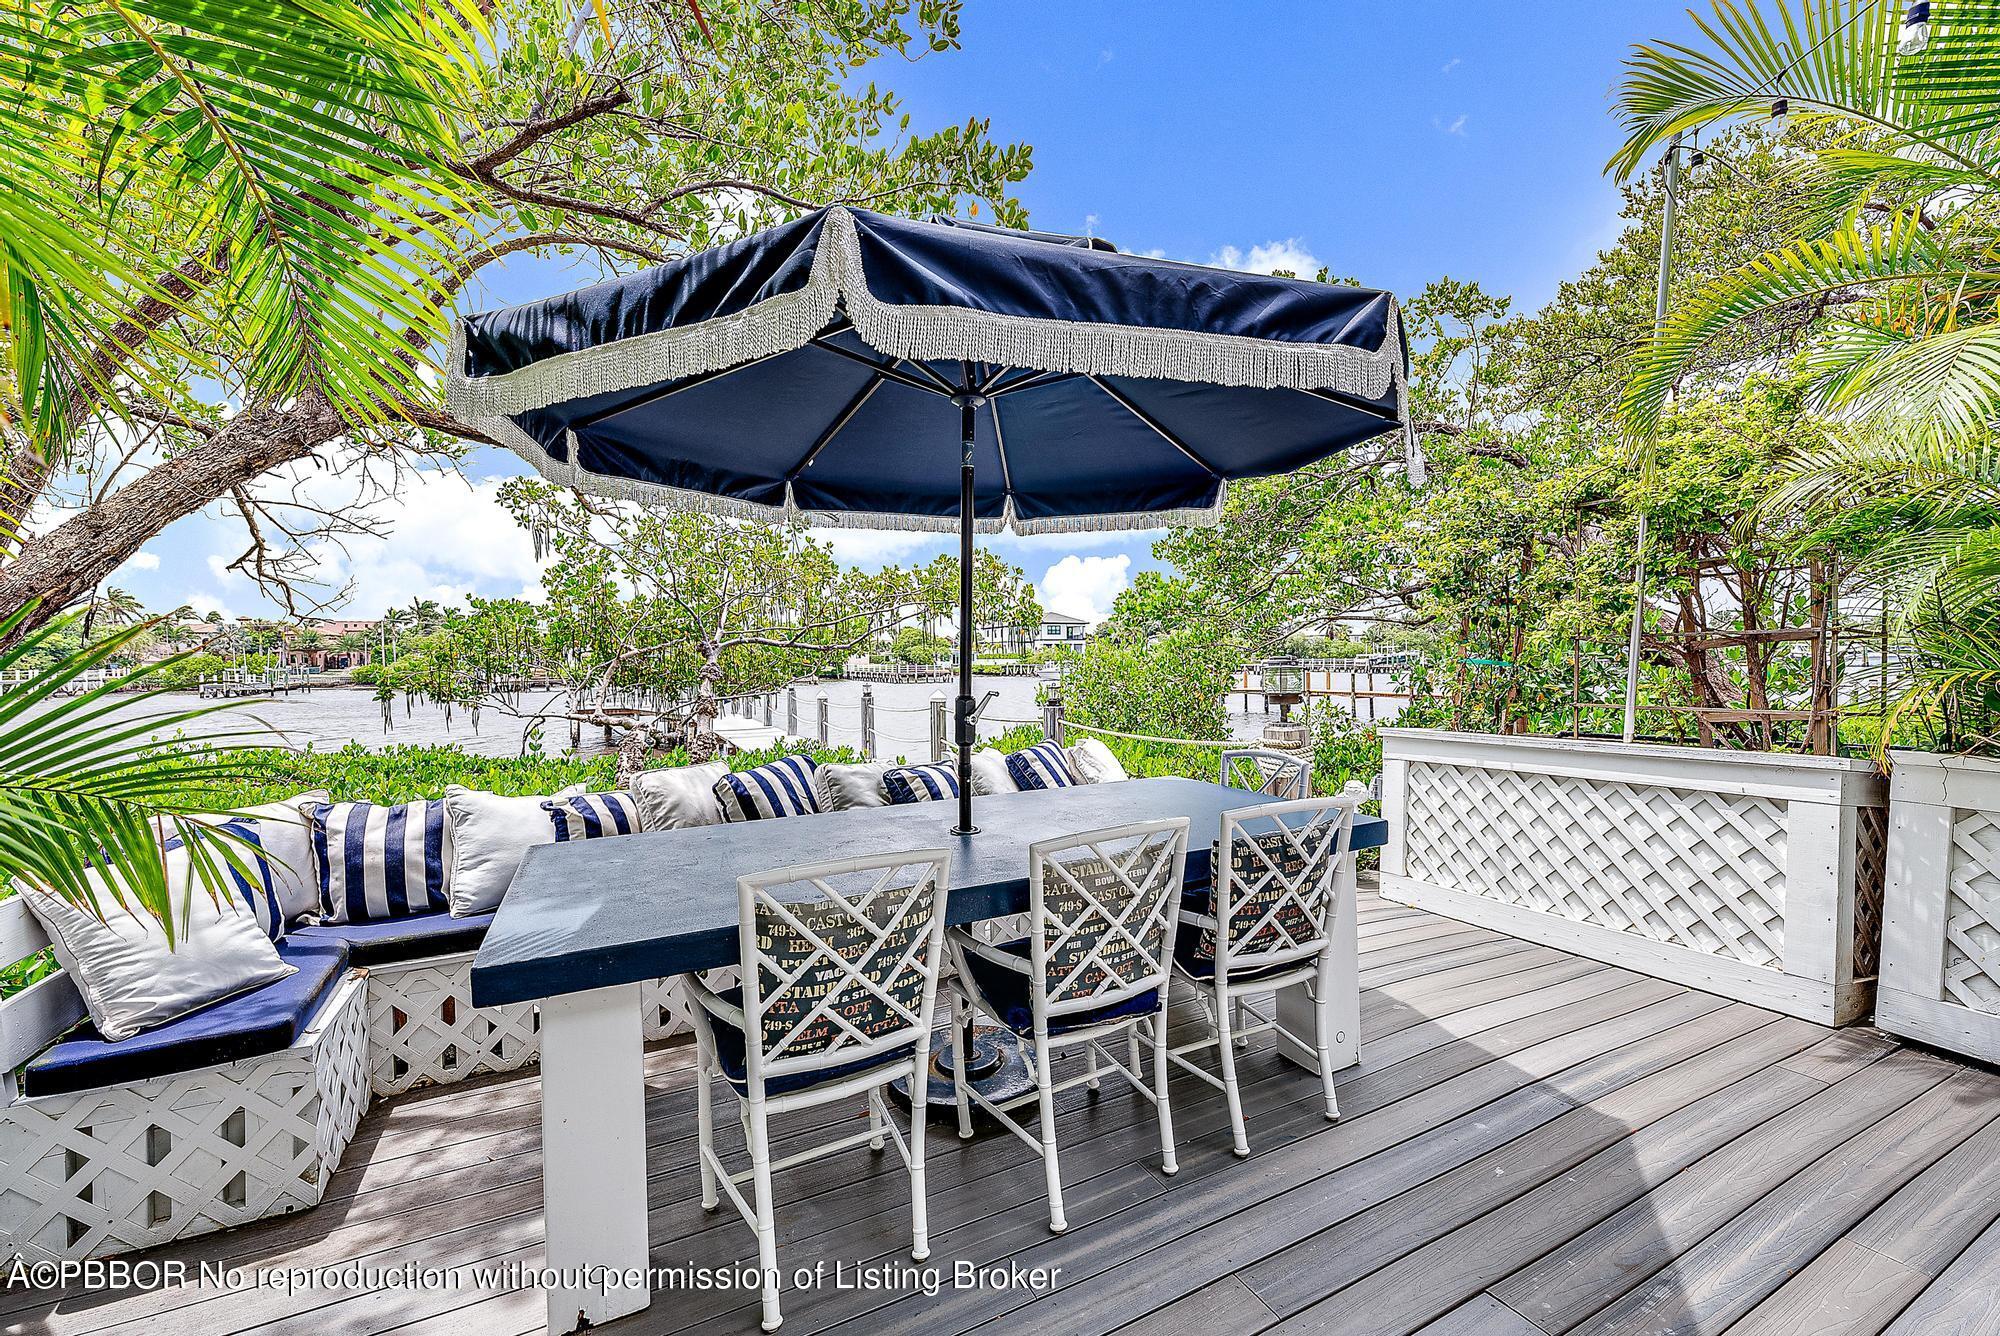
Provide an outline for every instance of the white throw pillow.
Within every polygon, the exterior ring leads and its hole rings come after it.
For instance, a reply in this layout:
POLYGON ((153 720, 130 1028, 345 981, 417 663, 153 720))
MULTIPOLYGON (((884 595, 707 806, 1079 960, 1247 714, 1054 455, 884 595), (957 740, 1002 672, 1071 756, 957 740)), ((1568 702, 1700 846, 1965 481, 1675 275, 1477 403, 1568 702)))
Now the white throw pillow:
POLYGON ((1080 783, 1091 784, 1123 781, 1131 778, 1114 753, 1099 739, 1087 737, 1067 750, 1066 758, 1080 783))
MULTIPOLYGON (((447 823, 451 832, 451 868, 448 883, 451 915, 461 917, 481 914, 497 908, 528 848, 553 842, 553 829, 542 805, 545 795, 505 796, 453 785, 446 788, 444 799, 447 823)), ((552 796, 562 798, 584 793, 585 786, 577 783, 552 796)))
POLYGON ((1008 769, 1005 756, 994 748, 983 748, 975 751, 972 758, 972 774, 975 795, 991 795, 1015 792, 1020 790, 1008 769))
POLYGON ((705 764, 658 768, 643 772, 635 777, 629 788, 638 805, 641 830, 650 831, 718 824, 723 821, 724 815, 713 788, 729 768, 723 761, 705 764))
POLYGON ((826 764, 819 767, 816 777, 820 786, 823 806, 834 811, 887 805, 888 800, 882 781, 884 774, 893 767, 886 763, 859 763, 850 765, 826 764))
MULTIPOLYGON (((300 806, 330 803, 330 792, 318 788, 278 801, 244 809, 239 815, 256 820, 259 839, 286 927, 295 926, 304 916, 318 913, 319 896, 312 855, 311 824, 300 806)), ((217 814, 196 818, 215 825, 230 818, 217 814)))
POLYGON ((176 922, 176 940, 171 950, 163 927, 142 910, 136 914, 119 905, 102 874, 92 874, 103 922, 86 907, 73 906, 33 886, 19 885, 19 892, 52 941, 54 952, 82 996, 94 1025, 105 1040, 119 1041, 214 1002, 272 983, 294 973, 231 886, 212 889, 192 882, 187 851, 177 848, 165 852, 169 889, 176 911, 184 894, 188 901, 187 923, 176 922))

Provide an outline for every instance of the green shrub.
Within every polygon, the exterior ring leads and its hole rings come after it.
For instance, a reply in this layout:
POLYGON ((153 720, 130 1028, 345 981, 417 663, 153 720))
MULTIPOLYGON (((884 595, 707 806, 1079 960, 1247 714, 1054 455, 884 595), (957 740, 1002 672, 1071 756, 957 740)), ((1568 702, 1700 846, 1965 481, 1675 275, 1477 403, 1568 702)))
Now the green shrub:
POLYGON ((211 653, 195 653, 180 659, 166 662, 145 678, 141 684, 146 687, 185 690, 195 687, 203 677, 212 677, 233 666, 229 661, 211 653))

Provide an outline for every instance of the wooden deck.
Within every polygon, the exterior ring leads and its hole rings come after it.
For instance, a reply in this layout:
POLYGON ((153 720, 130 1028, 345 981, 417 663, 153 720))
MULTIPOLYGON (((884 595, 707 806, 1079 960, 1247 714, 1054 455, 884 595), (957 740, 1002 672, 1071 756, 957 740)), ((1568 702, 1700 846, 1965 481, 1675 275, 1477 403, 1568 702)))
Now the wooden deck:
MULTIPOLYGON (((1231 1157, 1219 1095, 1191 1079, 1174 1085, 1181 1173, 1159 1174, 1149 1106, 1109 1087, 1093 1103, 1078 1089, 1059 1124, 1071 1230, 1049 1235, 1041 1174, 1025 1147, 999 1133, 963 1146, 942 1129, 931 1140, 932 1263, 1061 1268, 1053 1288, 826 1288, 785 1293, 786 1333, 1299 1333, 1549 1336, 1568 1332, 1965 1333, 2000 1330, 2000 1077, 1860 1030, 1835 1032, 1362 896, 1363 1062, 1340 1076, 1341 1123, 1323 1121, 1316 1082, 1260 1046, 1245 1061, 1252 1158, 1231 1157)), ((540 1292, 477 1282, 471 1268, 541 1261, 536 1079, 529 1075, 408 1097, 373 1111, 317 1211, 176 1246, 164 1258, 234 1267, 461 1268, 456 1288, 425 1288, 422 1276, 337 1275, 309 1289, 197 1282, 139 1293, 0 1293, 0 1331, 208 1336, 244 1331, 499 1336, 540 1330, 540 1292)), ((907 1186, 899 1162, 859 1150, 778 1176, 781 1266, 908 1264, 907 1186)), ((753 1255, 751 1233, 728 1212, 708 1218, 697 1207, 688 1048, 650 1056, 651 1224, 656 1266, 728 1265, 753 1255)), ((608 1333, 755 1332, 754 1290, 660 1292, 648 1312, 600 1329, 608 1333)))

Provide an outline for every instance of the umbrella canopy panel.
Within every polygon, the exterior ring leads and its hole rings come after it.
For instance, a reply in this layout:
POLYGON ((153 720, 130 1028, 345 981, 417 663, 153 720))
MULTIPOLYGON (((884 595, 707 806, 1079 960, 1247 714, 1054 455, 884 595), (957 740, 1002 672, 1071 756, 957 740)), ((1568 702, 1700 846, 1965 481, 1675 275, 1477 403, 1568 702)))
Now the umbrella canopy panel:
POLYGON ((556 480, 610 495, 682 501, 764 518, 800 513, 817 523, 950 529, 959 526, 961 416, 952 393, 977 396, 975 514, 981 530, 1145 526, 1213 519, 1227 479, 1282 473, 1401 426, 1403 353, 1393 300, 1386 293, 1182 265, 989 228, 909 221, 835 208, 650 272, 467 320, 452 365, 452 405, 556 480))

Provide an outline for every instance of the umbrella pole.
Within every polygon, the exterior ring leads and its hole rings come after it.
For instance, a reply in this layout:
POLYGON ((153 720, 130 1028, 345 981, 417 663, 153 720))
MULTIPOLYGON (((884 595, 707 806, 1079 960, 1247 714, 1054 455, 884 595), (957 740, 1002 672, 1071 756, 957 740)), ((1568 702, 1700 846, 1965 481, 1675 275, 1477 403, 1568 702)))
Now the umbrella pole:
POLYGON ((985 399, 969 392, 952 396, 961 411, 962 462, 960 495, 959 656, 959 691, 956 704, 956 734, 959 813, 954 835, 969 835, 978 832, 972 821, 972 790, 971 759, 976 740, 976 724, 973 716, 972 675, 973 643, 974 471, 975 412, 985 399))

